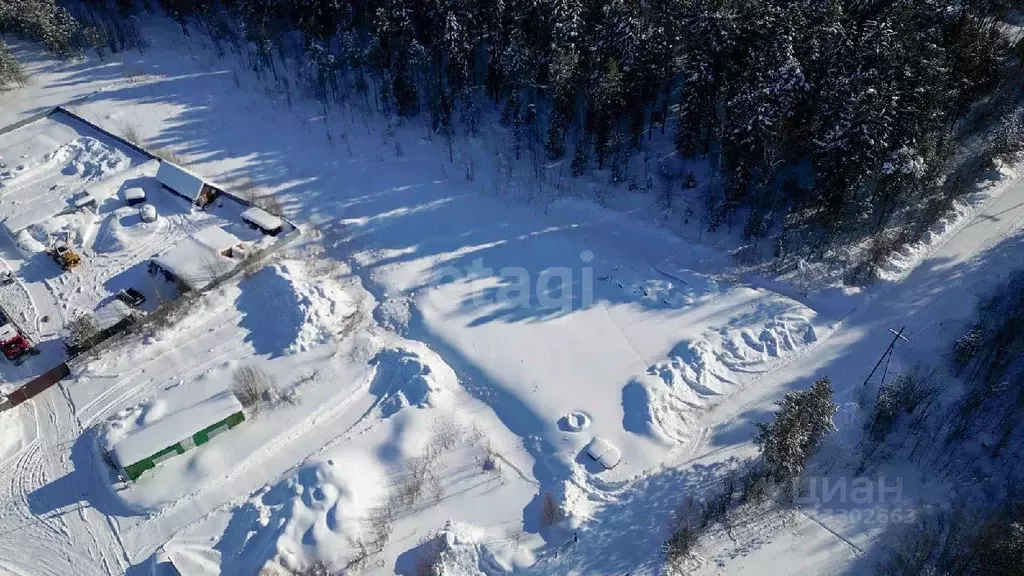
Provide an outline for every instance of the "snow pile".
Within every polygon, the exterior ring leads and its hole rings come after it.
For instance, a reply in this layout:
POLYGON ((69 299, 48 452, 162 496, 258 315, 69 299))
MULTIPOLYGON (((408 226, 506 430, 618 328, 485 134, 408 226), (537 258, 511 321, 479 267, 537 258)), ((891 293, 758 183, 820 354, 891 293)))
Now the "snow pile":
POLYGON ((387 478, 374 461, 359 452, 335 453, 325 460, 309 462, 300 467, 295 474, 261 494, 251 503, 257 510, 256 526, 246 526, 245 530, 254 530, 251 538, 262 538, 272 534, 273 560, 288 569, 297 570, 319 563, 336 565, 357 551, 367 517, 382 497, 387 478))
POLYGON ((140 247, 147 247, 157 244, 167 233, 172 231, 167 219, 161 219, 151 223, 143 222, 139 216, 139 210, 135 207, 119 207, 113 212, 112 216, 105 219, 99 229, 92 244, 93 250, 98 253, 113 254, 131 251, 140 247))
POLYGON ((370 386, 370 393, 378 397, 376 404, 384 417, 389 417, 408 405, 421 408, 434 406, 443 390, 457 385, 457 378, 454 372, 435 354, 424 347, 420 353, 403 348, 389 348, 381 351, 371 362, 375 367, 376 371, 370 386))
POLYGON ((17 246, 24 254, 28 255, 43 252, 47 249, 46 245, 34 236, 29 229, 25 229, 16 234, 15 241, 17 246))
POLYGON ((77 211, 54 216, 46 220, 31 225, 19 234, 19 245, 27 252, 31 253, 36 244, 48 246, 56 239, 62 239, 67 238, 73 246, 80 246, 89 244, 90 239, 94 237, 97 231, 99 220, 96 214, 89 211, 77 211), (34 242, 24 237, 26 233, 34 242))
POLYGON ((86 179, 100 179, 112 173, 117 172, 127 167, 130 163, 130 159, 122 152, 116 148, 109 146, 94 138, 85 136, 75 139, 59 147, 53 154, 50 161, 63 165, 62 173, 66 175, 76 175, 86 179))
POLYGON ((403 576, 417 576, 421 574, 430 574, 436 576, 492 576, 511 573, 517 564, 515 557, 521 550, 502 550, 496 546, 487 544, 488 536, 485 530, 469 524, 453 522, 449 520, 444 528, 399 559, 396 565, 396 572, 403 576))
POLYGON ((810 318, 797 314, 784 314, 765 321, 761 326, 752 329, 748 328, 722 334, 722 352, 718 355, 721 362, 736 372, 748 367, 754 367, 788 355, 816 341, 817 337, 810 318))
POLYGON ((670 352, 668 360, 653 364, 645 375, 628 383, 622 397, 631 399, 624 406, 627 421, 632 422, 631 430, 666 440, 688 443, 697 428, 696 417, 703 408, 740 385, 739 374, 766 372, 775 364, 817 341, 813 311, 789 300, 785 310, 777 310, 770 306, 761 307, 700 340, 682 342, 670 352))
POLYGON ((284 261, 276 266, 277 272, 290 282, 296 295, 296 305, 300 328, 297 338, 291 349, 295 352, 304 351, 331 340, 344 325, 344 321, 356 312, 355 302, 341 287, 338 283, 329 278, 320 278, 310 279, 303 272, 302 263, 297 261, 284 261))
POLYGON ((286 260, 262 270, 247 280, 245 284, 245 294, 238 304, 254 317, 253 328, 269 325, 278 327, 271 348, 287 353, 296 353, 305 351, 327 342, 343 332, 357 309, 356 304, 333 277, 313 277, 306 272, 304 263, 297 260, 286 260))

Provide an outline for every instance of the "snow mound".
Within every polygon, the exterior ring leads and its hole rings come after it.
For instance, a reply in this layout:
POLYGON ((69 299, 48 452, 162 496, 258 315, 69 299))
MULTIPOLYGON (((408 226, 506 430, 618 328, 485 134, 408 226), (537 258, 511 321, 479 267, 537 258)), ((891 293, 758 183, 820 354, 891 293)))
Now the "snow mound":
POLYGON ((383 496, 383 487, 387 485, 387 478, 374 461, 356 452, 336 453, 326 459, 306 463, 292 476, 264 492, 250 504, 256 509, 256 525, 245 529, 256 531, 250 537, 262 539, 269 535, 275 535, 276 562, 291 570, 298 570, 316 563, 334 564, 357 551, 362 530, 371 511, 383 496))
POLYGON ((746 368, 757 366, 788 355, 816 341, 817 336, 809 317, 786 314, 767 320, 759 327, 752 329, 746 328, 722 334, 723 350, 719 355, 720 362, 736 371, 746 368))
POLYGON ((767 371, 775 364, 814 343, 818 338, 813 324, 814 312, 794 302, 774 301, 771 305, 742 316, 716 332, 709 333, 704 340, 682 342, 670 352, 668 360, 652 364, 646 375, 627 384, 623 391, 624 424, 627 430, 656 437, 668 441, 689 442, 698 428, 697 419, 701 410, 738 387, 740 375, 767 371))
POLYGON ((378 353, 371 362, 375 367, 376 371, 370 386, 370 392, 378 397, 376 404, 385 418, 408 406, 422 408, 434 406, 445 389, 457 385, 457 378, 451 368, 432 352, 424 349, 421 353, 402 348, 389 348, 378 353))
POLYGON ((112 254, 132 251, 141 246, 149 247, 173 230, 165 218, 149 223, 142 221, 136 208, 132 207, 119 207, 113 212, 113 216, 105 219, 99 227, 92 245, 94 252, 112 254))
POLYGON ((46 246, 41 242, 31 233, 29 229, 24 229, 18 233, 15 239, 17 246, 25 255, 30 256, 33 254, 44 252, 46 250, 46 246))
POLYGON ((286 261, 278 265, 279 273, 290 282, 296 295, 296 301, 301 327, 291 351, 300 352, 330 341, 339 331, 341 322, 353 315, 356 311, 356 306, 353 300, 336 282, 327 278, 309 279, 303 272, 300 262, 286 261))
POLYGON ((720 352, 708 341, 700 341, 695 343, 684 342, 673 350, 668 361, 655 364, 648 369, 648 374, 657 376, 669 387, 676 390, 697 402, 701 396, 709 396, 721 394, 724 389, 723 384, 733 384, 728 366, 720 360, 720 352))
POLYGON ((591 419, 585 412, 574 411, 568 413, 564 418, 566 429, 571 432, 579 432, 589 427, 591 419))
POLYGON ((402 576, 417 576, 421 574, 430 574, 436 576, 492 576, 512 573, 516 563, 512 556, 519 554, 520 550, 504 551, 484 543, 488 538, 486 531, 473 525, 448 521, 445 527, 399 558, 396 564, 396 573, 402 576))
POLYGON ((357 309, 355 302, 334 278, 329 276, 314 278, 307 274, 303 261, 287 260, 261 270, 245 282, 237 304, 244 313, 243 326, 249 328, 255 346, 259 352, 298 353, 328 342, 343 332, 357 309), (268 334, 267 326, 275 326, 275 332, 268 334))
POLYGON ((129 158, 119 150, 91 137, 80 137, 61 146, 54 152, 51 161, 59 164, 63 164, 62 173, 66 175, 77 175, 86 179, 100 179, 111 173, 117 172, 127 167, 130 162, 129 158))

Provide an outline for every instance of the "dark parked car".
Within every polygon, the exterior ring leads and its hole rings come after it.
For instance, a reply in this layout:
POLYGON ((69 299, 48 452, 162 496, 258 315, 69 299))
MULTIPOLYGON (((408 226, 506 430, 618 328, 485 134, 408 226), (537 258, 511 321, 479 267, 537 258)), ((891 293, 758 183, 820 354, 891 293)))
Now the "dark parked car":
POLYGON ((145 301, 145 296, 137 290, 133 288, 129 288, 124 290, 119 291, 116 296, 118 300, 119 300, 131 307, 140 307, 145 301))

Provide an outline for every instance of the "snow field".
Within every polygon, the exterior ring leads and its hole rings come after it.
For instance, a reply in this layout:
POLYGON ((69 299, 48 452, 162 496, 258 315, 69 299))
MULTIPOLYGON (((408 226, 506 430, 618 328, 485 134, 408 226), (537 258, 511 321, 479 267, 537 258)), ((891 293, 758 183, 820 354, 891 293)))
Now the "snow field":
MULTIPOLYGON (((74 426, 136 421, 166 387, 225 381, 238 365, 262 365, 297 402, 282 401, 192 454, 176 458, 130 489, 111 496, 104 478, 73 490, 96 508, 60 519, 68 536, 38 539, 73 550, 89 550, 89 535, 104 542, 94 573, 121 574, 108 550, 121 551, 129 564, 143 563, 160 545, 198 574, 253 572, 265 563, 295 566, 318 560, 346 563, 373 538, 367 522, 405 482, 439 430, 461 430, 436 461, 443 497, 436 506, 423 499, 392 519, 392 536, 368 572, 406 572, 439 549, 450 551, 450 573, 501 573, 511 567, 538 574, 658 573, 662 534, 680 500, 713 486, 729 457, 748 455, 751 423, 766 418, 777 395, 823 373, 831 375, 844 403, 879 352, 874 337, 904 320, 914 337, 894 371, 933 354, 944 342, 939 317, 969 314, 974 285, 962 277, 996 279, 982 254, 1019 233, 1020 203, 1007 196, 977 209, 998 224, 950 229, 950 241, 889 291, 847 295, 829 307, 802 288, 755 289, 718 276, 729 260, 724 251, 683 242, 628 216, 589 203, 565 199, 537 209, 513 206, 475 184, 438 174, 438 155, 414 122, 383 138, 359 122, 341 125, 352 152, 315 140, 328 124, 307 108, 294 123, 241 73, 242 90, 231 79, 233 64, 209 58, 197 34, 191 58, 176 58, 178 37, 156 26, 151 51, 134 65, 153 65, 154 75, 82 105, 82 113, 114 129, 132 123, 147 140, 186 153, 198 170, 226 183, 244 175, 277 193, 292 215, 324 232, 315 265, 292 253, 283 263, 214 293, 180 324, 90 362, 65 388, 71 405, 62 409, 57 393, 45 396, 32 420, 66 427, 62 442, 75 443, 74 426), (594 436, 606 437, 624 456, 615 471, 601 471, 581 452, 594 436), (568 516, 555 526, 539 526, 541 494, 552 494, 568 516), (570 287, 536 282, 555 268, 571 271, 570 287), (321 279, 318 264, 335 259, 354 266, 321 279), (372 487, 351 476, 346 460, 378 482, 372 487), (517 293, 521 269, 529 279, 525 299, 517 293), (585 292, 586 268, 592 271, 592 292, 585 292), (498 473, 484 473, 487 462, 497 463, 498 473), (578 528, 580 544, 567 543, 578 528)), ((713 536, 697 567, 703 573, 827 573, 849 565, 872 533, 823 515, 756 518, 713 536)), ((9 490, 11 502, 60 476, 43 468, 64 454, 10 443, 25 483, 9 490)), ((18 535, 0 549, 25 548, 45 555, 46 548, 18 535)), ((67 574, 56 564, 17 569, 30 574, 67 574)), ((65 510, 68 487, 47 506, 43 510, 65 510)), ((123 243, 99 228, 102 247, 123 243)), ((486 148, 483 138, 466 139, 466 149, 486 148)))

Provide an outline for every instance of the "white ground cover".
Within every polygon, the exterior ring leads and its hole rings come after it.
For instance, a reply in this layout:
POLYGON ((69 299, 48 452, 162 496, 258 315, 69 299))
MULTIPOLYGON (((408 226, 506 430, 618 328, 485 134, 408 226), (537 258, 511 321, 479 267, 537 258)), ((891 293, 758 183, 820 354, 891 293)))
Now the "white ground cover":
MULTIPOLYGON (((811 292, 761 279, 738 280, 717 241, 685 241, 636 217, 572 198, 525 206, 502 197, 501 190, 529 188, 528 176, 492 156, 502 140, 492 131, 461 138, 455 163, 416 121, 388 129, 359 110, 324 119, 313 106, 291 109, 234 61, 216 59, 197 33, 185 55, 177 25, 153 22, 150 50, 117 63, 39 63, 31 86, 0 96, 0 113, 15 118, 76 77, 85 91, 106 74, 105 90, 77 108, 83 115, 115 131, 131 125, 152 145, 174 147, 198 171, 224 184, 247 178, 273 192, 306 231, 306 241, 264 270, 208 295, 186 319, 76 366, 73 378, 13 412, 0 413, 0 569, 19 575, 118 574, 142 570, 160 548, 191 574, 247 574, 265 565, 293 568, 319 561, 341 568, 370 549, 365 572, 413 574, 424 558, 438 558, 448 573, 661 574, 660 547, 677 505, 712 489, 733 458, 750 455, 753 423, 767 419, 775 398, 824 374, 831 376, 844 411, 832 450, 849 450, 858 425, 853 395, 886 343, 889 328, 905 325, 912 341, 899 349, 892 371, 935 357, 973 310, 974 296, 1021 264, 1024 185, 1009 182, 966 216, 988 225, 960 227, 916 253, 913 271, 861 293, 811 292), (117 491, 96 449, 106 431, 135 422, 169 389, 223 384, 239 365, 259 365, 275 376, 280 398, 238 427, 117 491), (605 472, 582 452, 595 435, 605 438, 623 454, 617 468, 605 472), (432 466, 424 494, 394 504, 423 458, 432 466), (391 538, 377 552, 372 520, 392 503, 391 538), (545 514, 547 494, 567 516, 545 514), (116 73, 119 64, 140 72, 129 82, 116 73), (477 177, 467 182, 462 168, 474 157, 477 177)), ((833 573, 862 566, 883 527, 814 509, 781 517, 765 514, 731 531, 712 534, 692 566, 703 573, 833 573)), ((45 334, 44 311, 82 306, 118 287, 87 266, 108 256, 108 271, 144 255, 117 256, 142 243, 107 219, 80 274, 61 282, 21 282, 10 292, 26 322, 45 334)), ((158 206, 168 229, 151 240, 168 247, 177 231, 173 207, 158 206)), ((14 269, 27 261, 13 246, 2 257, 14 269)), ((18 376, 5 364, 5 380, 18 376)))
POLYGON ((148 310, 175 294, 174 288, 146 274, 145 262, 205 227, 219 226, 248 242, 270 242, 259 233, 251 230, 240 220, 241 205, 225 200, 205 211, 192 210, 186 200, 170 194, 153 179, 159 161, 148 159, 66 115, 56 114, 0 136, 0 160, 8 164, 0 176, 0 208, 4 230, 0 237, 0 254, 7 269, 13 270, 17 282, 0 288, 3 306, 34 343, 39 344, 44 353, 3 375, 9 387, 58 363, 62 354, 57 338, 65 322, 80 314, 93 312, 111 300, 118 290, 132 287, 146 295, 148 310), (62 272, 45 251, 57 241, 66 241, 82 258, 82 264, 70 272, 62 272), (155 223, 142 222, 137 207, 125 205, 125 191, 142 188, 161 216, 155 223), (96 201, 93 208, 76 209, 75 202, 86 196, 96 201))

